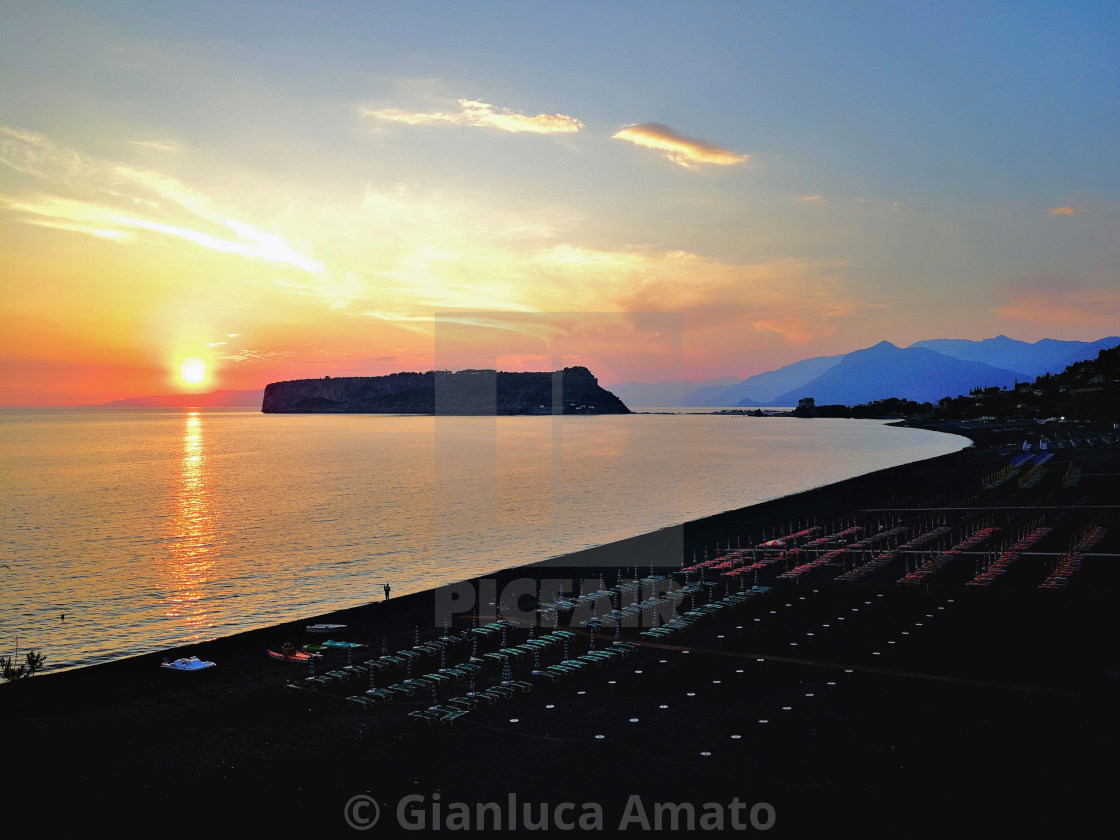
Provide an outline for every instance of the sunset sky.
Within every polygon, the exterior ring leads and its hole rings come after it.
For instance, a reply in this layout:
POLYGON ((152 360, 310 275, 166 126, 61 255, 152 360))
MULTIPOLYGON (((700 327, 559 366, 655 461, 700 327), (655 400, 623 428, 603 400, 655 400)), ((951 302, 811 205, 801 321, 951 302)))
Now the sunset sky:
POLYGON ((1094 339, 1120 332, 1120 10, 1114 2, 521 2, 9 2, 0 27, 0 263, 4 329, 0 333, 0 405, 71 405, 183 390, 258 388, 272 380, 465 367, 547 369, 556 364, 586 363, 606 386, 618 381, 747 376, 807 357, 932 338, 1094 339))

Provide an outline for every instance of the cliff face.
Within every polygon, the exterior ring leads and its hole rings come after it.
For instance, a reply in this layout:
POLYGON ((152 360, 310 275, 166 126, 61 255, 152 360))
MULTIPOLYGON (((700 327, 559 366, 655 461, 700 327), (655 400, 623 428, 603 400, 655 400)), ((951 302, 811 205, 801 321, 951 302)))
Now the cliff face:
POLYGON ((424 373, 401 373, 372 377, 348 377, 296 380, 272 383, 265 387, 261 411, 267 413, 410 413, 448 415, 479 415, 622 414, 631 413, 618 397, 601 387, 586 367, 570 367, 556 372, 509 373, 491 370, 431 371, 424 373))

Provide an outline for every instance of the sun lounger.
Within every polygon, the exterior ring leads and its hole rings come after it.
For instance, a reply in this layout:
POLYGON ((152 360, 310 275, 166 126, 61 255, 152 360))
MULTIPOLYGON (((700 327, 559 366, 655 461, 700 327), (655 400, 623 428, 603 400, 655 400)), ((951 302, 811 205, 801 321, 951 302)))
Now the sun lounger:
POLYGON ((394 693, 385 689, 377 688, 372 688, 363 693, 376 701, 385 702, 396 698, 394 693))
POLYGON ((375 670, 382 672, 391 667, 392 663, 379 660, 368 660, 361 664, 369 670, 375 670))
POLYGON ((398 656, 415 661, 419 659, 421 655, 419 652, 409 649, 405 649, 397 652, 398 656))
POLYGON ((555 682, 559 680, 561 674, 547 670, 535 670, 531 672, 532 677, 546 678, 551 682, 555 682))
POLYGON ((618 659, 623 658, 629 655, 629 649, 612 647, 606 647, 593 653, 600 654, 611 659, 618 659))
POLYGON ((375 699, 361 695, 357 695, 346 698, 348 701, 362 707, 363 709, 368 710, 372 708, 375 704, 375 699))
POLYGON ((398 656, 387 655, 380 657, 380 661, 385 662, 391 665, 402 667, 406 665, 407 660, 398 656))
POLYGON ((386 686, 386 690, 403 696, 410 697, 415 693, 415 687, 401 683, 386 686))
POLYGON ((470 710, 477 707, 477 701, 471 698, 459 696, 446 701, 447 704, 453 706, 460 706, 470 710))
POLYGON ((534 649, 544 651, 561 640, 550 637, 545 637, 538 639, 529 639, 520 646, 522 649, 529 648, 530 652, 534 649))
POLYGON ((452 682, 452 676, 442 673, 430 673, 424 675, 423 679, 433 682, 440 685, 446 684, 452 682))
POLYGON ((469 713, 469 709, 456 709, 447 713, 439 719, 441 724, 452 725, 454 721, 464 716, 469 713))
POLYGON ((504 698, 508 698, 514 695, 514 690, 503 686, 493 686, 482 693, 497 694, 504 698))
POLYGON ((485 700, 490 705, 492 705, 502 698, 498 695, 485 692, 475 692, 466 696, 469 698, 475 700, 485 700))
POLYGON ((449 705, 437 704, 429 707, 429 710, 438 712, 442 714, 447 714, 461 711, 460 709, 449 705))
POLYGON ((625 655, 625 654, 620 651, 608 649, 603 650, 589 651, 585 656, 580 658, 590 657, 601 660, 605 662, 620 658, 625 655))
POLYGON ((503 686, 509 686, 518 689, 524 693, 529 693, 532 689, 531 683, 519 680, 509 680, 503 682, 503 686))
POLYGON ((430 725, 438 720, 443 716, 439 713, 427 709, 423 710, 415 710, 408 713, 408 717, 418 721, 423 721, 430 725))
POLYGON ((326 676, 334 677, 341 682, 348 682, 353 675, 343 670, 335 670, 333 671, 327 672, 326 676))

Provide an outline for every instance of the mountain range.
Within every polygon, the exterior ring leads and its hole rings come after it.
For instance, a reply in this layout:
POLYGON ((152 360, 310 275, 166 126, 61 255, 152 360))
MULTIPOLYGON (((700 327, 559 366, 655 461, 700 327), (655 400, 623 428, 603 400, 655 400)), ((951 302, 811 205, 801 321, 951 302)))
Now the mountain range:
POLYGON ((810 358, 727 385, 725 379, 697 381, 681 398, 684 382, 650 383, 623 382, 609 388, 630 406, 674 405, 719 407, 794 406, 802 397, 813 397, 817 403, 851 405, 893 397, 923 402, 965 394, 977 387, 1010 387, 1018 381, 1029 381, 1047 373, 1059 373, 1072 363, 1096 358, 1100 350, 1120 345, 1120 337, 1114 336, 1090 342, 1043 339, 1035 343, 1022 342, 1002 335, 980 341, 957 339, 936 339, 919 341, 904 348, 885 342, 846 354, 810 358), (674 396, 681 401, 665 401, 674 396))

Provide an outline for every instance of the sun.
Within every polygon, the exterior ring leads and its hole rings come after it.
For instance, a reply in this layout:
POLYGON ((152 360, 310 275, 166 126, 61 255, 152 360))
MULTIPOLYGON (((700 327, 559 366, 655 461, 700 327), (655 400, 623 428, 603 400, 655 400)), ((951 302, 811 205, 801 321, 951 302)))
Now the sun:
POLYGON ((198 385, 203 383, 206 379, 207 367, 205 362, 201 359, 197 357, 191 357, 186 359, 180 364, 179 373, 179 377, 184 384, 191 385, 198 385))

